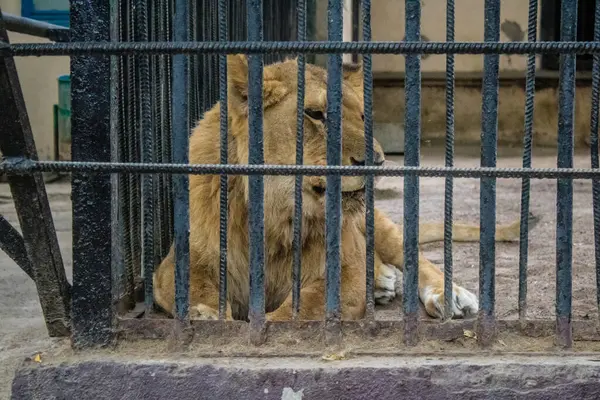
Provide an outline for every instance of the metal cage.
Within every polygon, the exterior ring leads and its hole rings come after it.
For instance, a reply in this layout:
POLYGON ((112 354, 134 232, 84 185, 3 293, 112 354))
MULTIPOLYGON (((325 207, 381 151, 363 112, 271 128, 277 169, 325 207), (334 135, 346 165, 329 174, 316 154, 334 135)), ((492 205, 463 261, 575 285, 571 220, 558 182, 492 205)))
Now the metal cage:
MULTIPOLYGON (((324 329, 328 342, 339 341, 342 325, 362 329, 366 326, 402 330, 406 344, 415 344, 422 334, 438 337, 444 330, 473 328, 473 321, 424 322, 418 319, 418 272, 419 176, 445 177, 445 224, 444 247, 445 307, 449 310, 452 280, 452 197, 454 177, 480 178, 480 309, 476 325, 480 344, 489 345, 497 329, 523 329, 540 323, 527 320, 527 250, 530 179, 557 179, 556 322, 545 329, 555 329, 559 345, 570 348, 574 336, 595 332, 595 322, 571 320, 572 277, 573 179, 593 179, 594 230, 596 237, 596 266, 600 280, 600 193, 598 165, 598 120, 600 89, 600 0, 596 0, 594 41, 577 42, 577 0, 562 0, 560 41, 536 42, 538 0, 529 0, 528 42, 500 43, 500 0, 485 0, 485 41, 463 43, 454 41, 454 0, 446 0, 446 42, 420 42, 421 0, 406 0, 406 42, 372 42, 371 37, 371 0, 361 1, 362 41, 342 43, 342 0, 328 0, 328 41, 308 41, 308 0, 229 2, 225 0, 190 2, 186 0, 132 1, 72 0, 70 42, 50 44, 9 44, 4 25, 0 25, 0 98, 2 102, 1 171, 8 174, 23 228, 23 237, 10 236, 25 247, 51 334, 71 334, 77 347, 113 342, 117 332, 134 332, 150 337, 189 327, 222 334, 231 326, 246 326, 246 322, 223 322, 227 272, 227 207, 221 207, 220 321, 189 321, 189 221, 188 174, 221 174, 221 205, 227 204, 226 175, 249 175, 250 298, 248 327, 253 343, 263 343, 267 326, 265 316, 263 175, 296 175, 294 233, 294 309, 299 304, 301 175, 326 175, 326 244, 326 320, 302 329, 324 329), (299 54, 298 143, 302 143, 305 54, 328 54, 327 166, 302 165, 302 146, 298 146, 297 165, 265 165, 262 149, 262 71, 265 63, 285 54, 299 54), (72 162, 38 161, 12 57, 70 55, 72 76, 72 162), (404 311, 401 322, 385 322, 373 320, 374 249, 373 176, 404 176, 404 311), (188 139, 191 125, 215 102, 227 103, 225 54, 249 53, 249 129, 250 157, 248 165, 227 165, 227 107, 221 108, 220 165, 188 165, 188 139), (367 291, 365 320, 350 324, 340 319, 340 254, 341 176, 367 175, 366 195, 367 291), (373 165, 372 54, 402 54, 406 56, 405 165, 397 168, 373 165), (522 179, 519 281, 519 321, 502 321, 495 318, 495 240, 496 178, 522 179), (454 168, 454 54, 484 54, 481 166, 477 168, 454 168), (528 54, 523 168, 496 168, 499 54, 528 54), (536 54, 560 54, 559 150, 556 169, 531 169, 531 156, 536 54), (446 54, 446 99, 447 111, 445 168, 420 167, 420 140, 421 54, 446 54), (364 125, 367 151, 365 166, 340 166, 342 58, 343 53, 361 54, 364 67, 364 125), (41 171, 72 171, 74 287, 65 280, 41 175, 41 171), (593 54, 593 90, 591 123, 591 169, 573 169, 573 133, 576 54, 593 54), (153 319, 152 272, 173 239, 175 244, 176 319, 153 319), (136 315, 122 314, 143 300, 146 308, 136 315), (282 16, 277 27, 271 23, 273 16, 282 16)), ((281 323, 284 328, 294 329, 298 325, 281 323)))

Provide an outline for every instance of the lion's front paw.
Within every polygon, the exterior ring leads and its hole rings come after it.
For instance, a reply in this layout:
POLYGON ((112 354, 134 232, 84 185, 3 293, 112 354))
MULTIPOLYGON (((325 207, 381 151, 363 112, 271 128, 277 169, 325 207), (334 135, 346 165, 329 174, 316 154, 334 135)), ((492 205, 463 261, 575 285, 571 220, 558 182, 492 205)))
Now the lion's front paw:
POLYGON ((399 286, 395 285, 399 278, 399 271, 394 267, 382 264, 377 269, 375 279, 374 297, 376 304, 384 305, 392 301, 397 296, 396 288, 399 286))
POLYGON ((218 311, 204 304, 198 304, 190 307, 189 312, 189 318, 192 320, 218 320, 218 311))
MULTIPOLYGON (((452 318, 467 318, 476 315, 478 311, 478 301, 477 296, 464 288, 454 284, 452 298, 452 318)), ((444 318, 444 293, 443 288, 428 286, 420 291, 420 296, 427 312, 432 318, 444 318)))

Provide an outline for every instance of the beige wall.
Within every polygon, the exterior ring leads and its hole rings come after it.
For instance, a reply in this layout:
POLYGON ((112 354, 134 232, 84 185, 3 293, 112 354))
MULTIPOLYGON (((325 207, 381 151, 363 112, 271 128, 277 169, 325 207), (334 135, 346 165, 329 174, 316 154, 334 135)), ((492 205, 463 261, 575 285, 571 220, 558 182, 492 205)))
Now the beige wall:
MULTIPOLYGON (((402 41, 405 36, 405 0, 377 0, 372 2, 372 35, 374 41, 402 41)), ((484 0, 456 0, 455 5, 455 41, 484 41, 484 0)), ((527 40, 528 1, 523 0, 502 0, 501 5, 501 30, 500 41, 527 40)), ((442 0, 422 0, 421 34, 426 41, 446 41, 446 2, 442 0)), ((404 55, 373 55, 373 72, 403 72, 405 68, 404 55)), ((455 60, 456 72, 477 72, 483 70, 483 55, 456 55, 455 60)), ((422 72, 438 72, 445 71, 446 55, 424 55, 421 60, 422 72)), ((526 56, 500 55, 500 71, 524 71, 526 67, 526 56)), ((317 0, 317 40, 327 40, 327 1, 317 0)), ((321 55, 319 62, 324 60, 321 55)))
MULTIPOLYGON (((58 101, 58 76, 69 73, 69 57, 16 57, 15 61, 31 125, 40 159, 50 160, 54 158, 53 108, 58 101)), ((3 12, 20 15, 21 0, 0 0, 0 6, 3 12)), ((15 33, 9 33, 10 43, 47 42, 47 40, 15 33)))

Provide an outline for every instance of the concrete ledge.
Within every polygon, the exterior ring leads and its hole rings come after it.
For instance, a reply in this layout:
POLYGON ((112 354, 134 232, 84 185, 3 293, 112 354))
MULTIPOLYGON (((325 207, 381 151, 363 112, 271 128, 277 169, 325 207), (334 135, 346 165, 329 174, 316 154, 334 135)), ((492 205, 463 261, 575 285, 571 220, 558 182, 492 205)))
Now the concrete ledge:
POLYGON ((327 400, 342 399, 420 399, 512 399, 516 398, 539 399, 600 399, 600 359, 594 360, 589 357, 485 357, 432 359, 416 357, 366 357, 334 362, 301 358, 244 358, 198 359, 193 361, 149 360, 131 361, 110 359, 80 360, 54 365, 25 366, 17 372, 12 388, 12 399, 184 399, 278 399, 288 400, 311 399, 327 400))

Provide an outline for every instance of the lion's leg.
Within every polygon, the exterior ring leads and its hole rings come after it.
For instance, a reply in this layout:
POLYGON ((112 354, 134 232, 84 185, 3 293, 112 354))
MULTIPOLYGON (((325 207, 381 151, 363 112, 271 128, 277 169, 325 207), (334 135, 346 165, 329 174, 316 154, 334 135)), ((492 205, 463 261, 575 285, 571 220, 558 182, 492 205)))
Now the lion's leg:
MULTIPOLYGON (((341 275, 341 311, 343 320, 354 320, 362 318, 364 316, 366 304, 365 283, 365 277, 364 268, 358 268, 347 266, 342 266, 341 275)), ((325 286, 325 280, 319 279, 302 288, 300 292, 300 304, 299 319, 304 320, 323 320, 325 315, 325 305, 326 301, 325 286)), ((279 308, 272 312, 267 314, 267 320, 273 321, 284 320, 290 320, 292 317, 292 295, 290 294, 279 308)))
MULTIPOLYGON (((398 226, 382 212, 375 210, 375 250, 382 263, 392 265, 401 270, 404 264, 403 243, 403 236, 398 226)), ((419 296, 429 314, 434 317, 441 317, 440 309, 443 312, 443 295, 444 283, 443 274, 438 267, 429 261, 423 256, 419 254, 419 296)), ((478 309, 477 297, 472 293, 458 285, 453 284, 453 317, 460 317, 474 314, 478 309)), ((383 268, 377 268, 375 277, 376 291, 382 291, 378 285, 385 281, 376 274, 387 273, 389 269, 383 268)))
MULTIPOLYGON (((323 314, 325 301, 325 284, 324 280, 320 279, 301 288, 300 293, 300 302, 299 319, 304 320, 319 320, 323 318, 323 314)), ((290 293, 281 305, 275 310, 266 314, 266 319, 270 321, 277 321, 292 320, 292 296, 290 293)))
MULTIPOLYGON (((418 269, 419 281, 418 290, 420 299, 424 305, 427 312, 430 316, 437 318, 444 318, 444 275, 437 266, 428 260, 420 253, 418 269)), ((475 315, 478 310, 478 300, 475 294, 458 285, 453 282, 452 307, 452 318, 468 317, 475 315)))
MULTIPOLYGON (((218 319, 218 300, 219 296, 218 289, 205 274, 202 268, 194 267, 190 269, 190 281, 189 296, 190 300, 189 315, 190 319, 218 319)), ((175 272, 174 251, 172 246, 168 254, 154 273, 153 281, 155 302, 164 310, 172 315, 175 315, 175 295, 174 274, 175 272)), ((227 303, 226 319, 232 319, 231 308, 227 303)))

